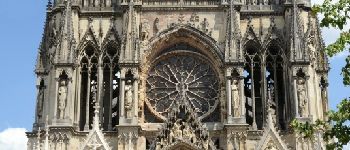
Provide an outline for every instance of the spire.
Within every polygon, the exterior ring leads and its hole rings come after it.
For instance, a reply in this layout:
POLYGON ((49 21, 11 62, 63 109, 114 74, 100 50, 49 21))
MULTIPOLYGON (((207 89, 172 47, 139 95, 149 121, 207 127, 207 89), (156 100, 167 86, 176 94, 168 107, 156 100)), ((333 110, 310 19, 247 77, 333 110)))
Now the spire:
POLYGON ((64 2, 65 6, 65 10, 64 10, 61 22, 63 22, 62 28, 60 40, 60 48, 58 52, 58 57, 57 59, 58 63, 71 63, 72 61, 72 49, 74 48, 75 44, 73 27, 72 16, 72 1, 70 0, 65 0, 64 2))

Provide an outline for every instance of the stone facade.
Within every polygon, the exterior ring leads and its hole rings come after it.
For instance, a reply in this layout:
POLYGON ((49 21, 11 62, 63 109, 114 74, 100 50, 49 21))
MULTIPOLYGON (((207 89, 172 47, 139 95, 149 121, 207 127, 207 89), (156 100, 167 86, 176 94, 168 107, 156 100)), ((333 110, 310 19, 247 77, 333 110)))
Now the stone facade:
POLYGON ((324 47, 317 18, 311 14, 310 0, 272 0, 268 1, 248 0, 81 0, 56 0, 47 4, 47 15, 42 42, 39 49, 35 71, 37 75, 37 100, 35 120, 32 132, 28 132, 28 149, 63 150, 88 149, 135 150, 156 149, 185 150, 207 149, 244 150, 277 149, 281 150, 292 149, 304 150, 309 149, 325 149, 319 132, 315 133, 315 140, 305 140, 289 128, 290 121, 294 119, 313 122, 317 119, 326 119, 325 113, 328 109, 327 86, 328 61, 323 51, 324 47))

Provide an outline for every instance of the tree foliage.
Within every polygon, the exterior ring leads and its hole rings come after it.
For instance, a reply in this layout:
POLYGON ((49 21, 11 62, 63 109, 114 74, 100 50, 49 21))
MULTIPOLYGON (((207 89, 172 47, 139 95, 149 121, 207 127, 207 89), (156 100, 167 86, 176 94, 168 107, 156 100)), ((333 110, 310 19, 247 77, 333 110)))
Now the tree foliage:
MULTIPOLYGON (((350 32, 348 28, 348 31, 344 30, 344 26, 348 23, 349 23, 350 17, 350 0, 340 0, 336 2, 332 2, 331 0, 325 0, 322 5, 314 5, 312 10, 316 14, 320 13, 321 14, 322 14, 324 18, 322 19, 320 23, 321 27, 331 27, 342 30, 341 31, 340 35, 338 38, 335 42, 329 45, 325 48, 326 53, 331 57, 343 51, 349 51, 350 53, 350 32)), ((350 55, 344 60, 346 61, 346 65, 344 66, 342 70, 343 80, 344 85, 350 85, 350 55)))
MULTIPOLYGON (((327 149, 336 149, 341 150, 343 146, 350 142, 350 98, 348 99, 344 98, 341 103, 337 105, 337 111, 332 110, 328 112, 328 120, 326 121, 317 120, 314 124, 308 122, 304 123, 301 123, 295 120, 290 124, 295 131, 300 133, 305 138, 313 138, 315 131, 323 131, 323 138, 327 143, 327 149)), ((325 52, 331 57, 341 52, 346 51, 350 51, 350 33, 349 29, 344 31, 344 26, 349 22, 350 18, 350 0, 342 0, 336 1, 326 0, 320 5, 314 5, 312 11, 313 9, 314 14, 320 14, 324 16, 320 23, 320 27, 332 27, 341 30, 340 35, 335 42, 329 45, 325 48, 325 52)), ((350 83, 350 54, 345 59, 346 65, 342 68, 343 84, 349 87, 350 83)))

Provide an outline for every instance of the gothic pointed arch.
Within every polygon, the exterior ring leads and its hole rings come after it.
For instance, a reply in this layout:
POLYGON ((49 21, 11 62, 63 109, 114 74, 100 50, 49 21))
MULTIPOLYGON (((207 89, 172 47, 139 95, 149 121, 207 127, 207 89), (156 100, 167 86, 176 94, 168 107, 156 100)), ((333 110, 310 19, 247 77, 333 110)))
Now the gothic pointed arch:
POLYGON ((252 129, 261 129, 263 125, 264 115, 264 105, 263 90, 262 88, 264 83, 260 82, 263 78, 262 71, 261 67, 262 67, 263 56, 262 45, 260 41, 257 37, 251 24, 248 24, 246 32, 243 38, 243 52, 245 60, 244 69, 244 90, 246 110, 246 122, 254 128, 252 129))
POLYGON ((103 128, 106 130, 115 130, 114 127, 118 124, 119 120, 119 115, 118 110, 119 106, 120 76, 120 68, 118 64, 120 55, 120 40, 117 32, 114 27, 111 27, 102 43, 102 52, 100 56, 100 60, 103 72, 102 83, 103 84, 102 89, 103 108, 104 108, 102 112, 103 116, 103 128))
POLYGON ((77 53, 79 53, 75 56, 78 56, 84 51, 86 47, 91 46, 97 51, 101 50, 100 49, 100 44, 97 38, 97 36, 95 36, 95 30, 94 32, 93 28, 91 24, 85 32, 84 35, 80 41, 80 42, 77 47, 77 53))
POLYGON ((186 43, 186 44, 196 48, 201 51, 204 55, 214 57, 211 59, 215 60, 219 60, 222 62, 224 61, 224 57, 223 50, 219 48, 219 46, 215 43, 217 43, 213 38, 207 35, 201 31, 193 27, 186 25, 177 25, 175 26, 167 29, 159 33, 158 33, 156 37, 152 37, 149 41, 149 47, 146 51, 146 59, 151 59, 156 57, 165 49, 172 45, 174 45, 178 43, 186 43))
POLYGON ((114 26, 111 26, 108 31, 101 45, 102 46, 102 50, 105 50, 106 48, 106 46, 110 45, 108 44, 113 44, 113 46, 118 46, 120 47, 121 42, 118 32, 115 28, 114 26))
POLYGON ((271 43, 278 45, 282 50, 286 49, 284 38, 284 37, 280 30, 279 30, 274 22, 271 22, 270 27, 269 26, 268 31, 264 38, 262 47, 263 47, 265 52, 268 47, 272 44, 271 43))
POLYGON ((77 60, 79 65, 78 69, 79 69, 80 74, 78 82, 80 84, 79 88, 80 92, 79 96, 80 104, 80 120, 79 124, 80 130, 87 130, 91 128, 91 124, 93 119, 93 113, 95 108, 93 107, 96 102, 97 94, 98 71, 99 63, 99 56, 100 54, 98 50, 98 46, 92 41, 89 40, 85 41, 86 44, 80 52, 77 60))
POLYGON ((246 31, 243 36, 242 41, 242 45, 245 46, 249 45, 249 43, 255 43, 253 44, 257 45, 261 46, 262 44, 257 35, 255 32, 254 26, 252 25, 250 24, 252 23, 248 23, 246 30, 246 31))

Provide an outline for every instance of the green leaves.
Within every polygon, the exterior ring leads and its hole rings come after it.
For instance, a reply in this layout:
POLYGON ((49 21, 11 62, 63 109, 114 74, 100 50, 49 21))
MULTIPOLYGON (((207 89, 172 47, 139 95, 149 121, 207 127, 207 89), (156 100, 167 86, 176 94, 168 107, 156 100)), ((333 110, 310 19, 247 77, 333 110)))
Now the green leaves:
POLYGON ((328 143, 326 147, 331 150, 336 149, 340 150, 344 147, 343 146, 350 142, 350 107, 350 99, 343 99, 343 101, 339 104, 337 106, 338 111, 330 111, 328 115, 329 117, 329 121, 327 122, 319 120, 316 120, 315 124, 308 123, 310 122, 302 123, 298 122, 297 120, 293 120, 291 123, 291 127, 305 138, 312 139, 314 136, 315 131, 324 131, 323 139, 328 143))
MULTIPOLYGON (((344 26, 349 22, 350 16, 350 0, 340 0, 337 2, 333 2, 330 0, 325 0, 322 5, 314 5, 312 9, 313 14, 317 14, 319 13, 323 15, 324 17, 321 21, 320 25, 322 26, 320 27, 333 27, 337 29, 343 30, 344 26)), ((350 47, 350 31, 342 31, 340 35, 335 42, 329 45, 325 48, 326 53, 331 57, 345 50, 350 47)), ((346 64, 342 69, 343 81, 344 85, 350 85, 350 60, 349 55, 346 59, 346 64)))

